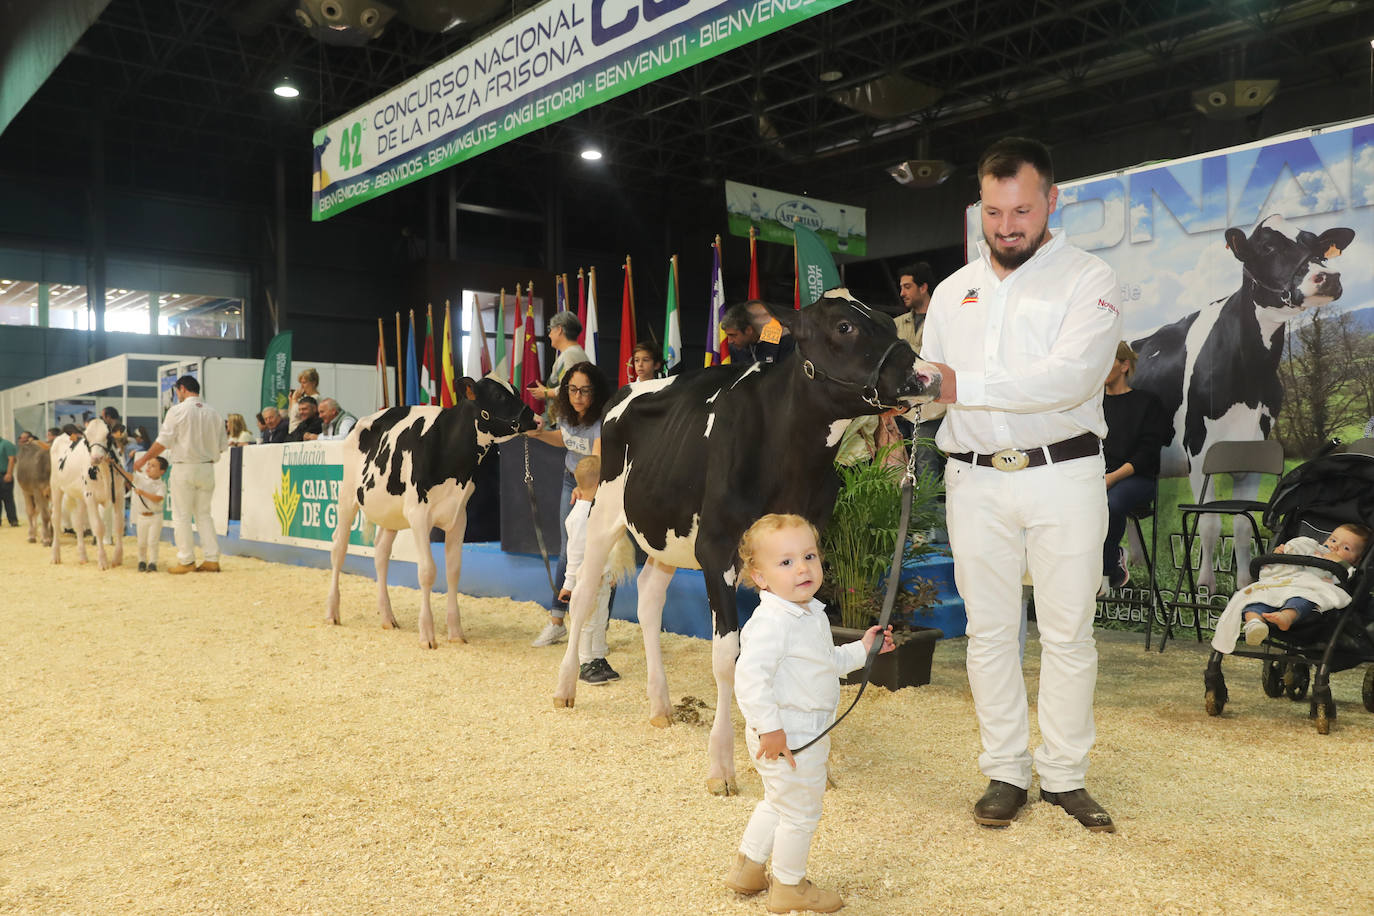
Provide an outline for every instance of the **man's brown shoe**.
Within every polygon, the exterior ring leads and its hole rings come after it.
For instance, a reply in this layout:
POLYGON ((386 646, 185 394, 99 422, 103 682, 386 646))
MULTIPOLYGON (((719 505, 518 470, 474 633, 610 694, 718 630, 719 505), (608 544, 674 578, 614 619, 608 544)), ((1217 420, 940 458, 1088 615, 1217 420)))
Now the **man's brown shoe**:
POLYGON ((1026 803, 1028 797, 1027 790, 999 780, 991 780, 984 794, 974 805, 973 812, 975 822, 981 825, 1000 828, 1009 826, 1021 807, 1026 803))
POLYGON ((1108 812, 1090 796, 1086 789, 1082 788, 1065 792, 1055 793, 1041 790, 1040 795, 1042 800, 1060 807, 1080 822, 1084 827, 1093 832, 1115 832, 1115 826, 1108 812))
POLYGON ((183 574, 195 571, 196 567, 190 564, 183 564, 178 562, 167 568, 167 572, 174 574, 183 574))
POLYGON ((205 561, 195 568, 195 572, 220 572, 220 564, 216 561, 205 561))

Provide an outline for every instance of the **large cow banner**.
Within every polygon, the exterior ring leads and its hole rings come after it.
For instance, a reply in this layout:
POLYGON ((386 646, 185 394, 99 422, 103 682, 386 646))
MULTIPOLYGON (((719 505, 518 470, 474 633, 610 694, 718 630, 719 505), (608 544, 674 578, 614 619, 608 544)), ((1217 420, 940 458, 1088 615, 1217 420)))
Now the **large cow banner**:
MULTIPOLYGON (((1050 227, 1110 263, 1118 274, 1126 337, 1140 357, 1133 385, 1156 392, 1174 426, 1173 440, 1163 453, 1162 476, 1161 488, 1159 580, 1168 598, 1183 560, 1176 505, 1192 499, 1201 479, 1201 457, 1214 441, 1280 438, 1291 465, 1315 453, 1328 438, 1356 439, 1374 411, 1374 158, 1374 118, 1291 133, 1238 147, 1062 183, 1050 227)), ((1203 566, 1197 598, 1220 608, 1233 587, 1234 561, 1229 538, 1214 552, 1195 547, 1189 563, 1203 566)), ((966 240, 972 257, 982 233, 976 204, 966 213, 966 240)), ((1138 608, 1120 616, 1142 619, 1138 608)), ((1180 621, 1192 628, 1190 611, 1180 621)))

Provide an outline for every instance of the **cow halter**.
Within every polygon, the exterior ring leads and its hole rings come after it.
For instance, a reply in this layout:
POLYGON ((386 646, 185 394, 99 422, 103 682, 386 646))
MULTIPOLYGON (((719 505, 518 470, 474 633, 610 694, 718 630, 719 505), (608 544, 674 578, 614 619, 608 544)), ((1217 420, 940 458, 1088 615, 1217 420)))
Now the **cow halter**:
POLYGON ((798 347, 798 355, 803 357, 802 370, 808 379, 826 381, 831 381, 840 386, 859 390, 861 399, 869 405, 882 411, 904 409, 906 405, 900 403, 894 404, 883 404, 877 388, 877 382, 886 360, 894 348, 904 341, 897 337, 885 350, 868 377, 861 382, 836 377, 820 369, 808 358, 803 355, 798 347))
MULTIPOLYGON (((1292 307, 1294 294, 1291 285, 1280 288, 1271 285, 1263 281, 1250 270, 1248 266, 1244 266, 1243 272, 1255 285, 1278 297, 1284 307, 1292 307)), ((1310 256, 1299 261, 1293 272, 1294 276, 1299 271, 1314 262, 1325 267, 1326 258, 1315 256, 1310 256)))

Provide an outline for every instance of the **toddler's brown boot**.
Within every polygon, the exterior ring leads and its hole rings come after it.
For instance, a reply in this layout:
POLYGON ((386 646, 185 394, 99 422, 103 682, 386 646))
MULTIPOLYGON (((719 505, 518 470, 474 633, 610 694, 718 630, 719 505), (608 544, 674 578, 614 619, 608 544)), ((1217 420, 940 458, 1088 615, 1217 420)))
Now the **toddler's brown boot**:
POLYGON ((725 881, 727 887, 741 895, 753 895, 769 888, 769 882, 762 863, 755 862, 740 851, 728 871, 725 881))
POLYGON ((804 877, 797 885, 786 885, 775 879, 771 884, 767 901, 767 910, 772 913, 784 913, 792 911, 806 911, 826 913, 834 912, 844 906, 844 902, 838 893, 818 887, 804 877))

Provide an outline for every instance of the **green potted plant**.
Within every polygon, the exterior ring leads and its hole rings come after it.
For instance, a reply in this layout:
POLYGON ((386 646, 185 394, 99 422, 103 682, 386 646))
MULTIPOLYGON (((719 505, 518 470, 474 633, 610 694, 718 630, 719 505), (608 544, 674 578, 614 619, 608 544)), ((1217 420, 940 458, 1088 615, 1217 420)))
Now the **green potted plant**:
MULTIPOLYGON (((831 518, 821 536, 826 579, 819 595, 837 620, 832 629, 837 645, 857 638, 878 620, 885 596, 886 582, 899 533, 903 468, 883 461, 895 444, 879 451, 873 460, 835 467, 842 481, 831 518)), ((934 644, 943 636, 940 630, 918 625, 921 610, 936 603, 936 590, 930 582, 918 578, 900 584, 891 620, 897 651, 877 657, 870 681, 892 690, 929 683, 934 644)), ((914 487, 904 562, 935 552, 928 533, 939 521, 939 499, 944 484, 934 475, 923 475, 914 487)))

